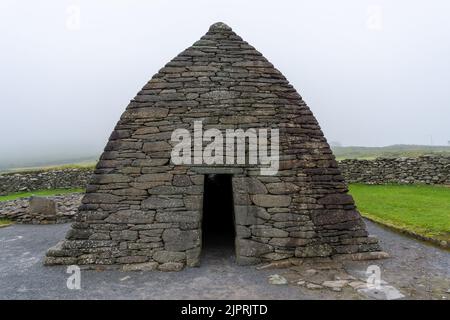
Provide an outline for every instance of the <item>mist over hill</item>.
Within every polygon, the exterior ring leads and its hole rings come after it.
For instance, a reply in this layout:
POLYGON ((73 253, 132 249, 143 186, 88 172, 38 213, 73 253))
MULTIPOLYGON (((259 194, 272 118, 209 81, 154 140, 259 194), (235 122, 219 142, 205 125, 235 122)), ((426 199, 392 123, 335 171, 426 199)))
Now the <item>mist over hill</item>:
POLYGON ((72 154, 50 154, 52 155, 47 155, 35 157, 31 157, 27 156, 22 157, 15 156, 10 158, 3 156, 0 160, 0 171, 9 171, 17 169, 37 168, 54 166, 73 165, 80 165, 91 164, 95 163, 98 159, 100 155, 88 154, 78 154, 80 155, 72 154))
MULTIPOLYGON (((332 146, 333 152, 337 160, 348 159, 374 159, 378 157, 385 157, 389 158, 402 157, 416 157, 427 154, 444 155, 450 155, 450 146, 406 145, 402 144, 379 147, 349 146, 332 146)), ((27 169, 58 166, 77 166, 94 165, 100 156, 100 153, 90 152, 78 152, 74 151, 73 153, 54 153, 42 155, 31 156, 29 155, 21 157, 17 155, 10 156, 4 154, 0 159, 0 171, 13 171, 19 169, 27 169)))
POLYGON ((418 145, 411 145, 400 144, 394 145, 380 147, 346 146, 332 146, 333 152, 337 160, 348 159, 374 159, 378 157, 396 158, 397 157, 416 157, 427 154, 446 155, 450 155, 450 146, 440 146, 418 145))

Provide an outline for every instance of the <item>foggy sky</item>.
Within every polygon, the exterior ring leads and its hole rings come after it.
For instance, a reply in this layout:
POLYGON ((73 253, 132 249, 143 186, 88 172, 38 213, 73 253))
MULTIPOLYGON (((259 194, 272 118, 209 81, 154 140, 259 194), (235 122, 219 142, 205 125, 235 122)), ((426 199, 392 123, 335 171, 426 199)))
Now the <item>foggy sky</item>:
POLYGON ((345 145, 381 146, 392 144, 423 144, 446 145, 450 137, 450 6, 448 1, 375 0, 333 1, 211 1, 153 1, 1 0, 0 9, 0 160, 26 156, 33 157, 56 155, 74 156, 100 153, 111 131, 130 100, 162 66, 201 37, 213 22, 223 21, 258 50, 281 71, 300 93, 319 121, 328 141, 338 141, 345 145), (79 26, 73 18, 78 9, 80 13, 79 26))

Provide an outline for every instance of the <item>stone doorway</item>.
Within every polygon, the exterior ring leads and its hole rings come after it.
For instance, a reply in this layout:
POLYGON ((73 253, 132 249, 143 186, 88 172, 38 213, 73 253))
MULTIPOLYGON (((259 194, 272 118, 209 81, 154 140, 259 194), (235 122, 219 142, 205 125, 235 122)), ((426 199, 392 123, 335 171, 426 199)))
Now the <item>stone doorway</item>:
POLYGON ((223 250, 228 254, 234 254, 235 228, 232 178, 232 174, 206 174, 204 182, 203 207, 202 220, 202 251, 208 251, 223 250))

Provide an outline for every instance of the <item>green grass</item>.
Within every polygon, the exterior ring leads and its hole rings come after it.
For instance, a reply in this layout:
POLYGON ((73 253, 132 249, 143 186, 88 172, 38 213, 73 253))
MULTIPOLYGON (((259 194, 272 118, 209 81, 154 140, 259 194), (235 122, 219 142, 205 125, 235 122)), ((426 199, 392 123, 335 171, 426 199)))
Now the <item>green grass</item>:
POLYGON ((359 210, 363 216, 386 225, 432 239, 450 241, 450 188, 443 186, 413 185, 373 185, 351 184, 349 188, 359 210))
POLYGON ((13 222, 7 219, 0 219, 0 227, 6 226, 11 224, 13 222))
POLYGON ((70 169, 94 169, 97 162, 95 161, 84 161, 86 162, 81 162, 69 164, 57 165, 40 166, 32 167, 15 168, 2 171, 0 173, 7 174, 23 173, 39 171, 39 172, 55 170, 70 169))
POLYGON ((3 196, 0 196, 0 202, 5 201, 14 200, 16 199, 29 197, 33 195, 44 196, 49 196, 63 194, 74 193, 79 192, 83 192, 85 191, 83 189, 75 188, 72 189, 58 189, 40 190, 36 191, 28 192, 15 193, 3 196))

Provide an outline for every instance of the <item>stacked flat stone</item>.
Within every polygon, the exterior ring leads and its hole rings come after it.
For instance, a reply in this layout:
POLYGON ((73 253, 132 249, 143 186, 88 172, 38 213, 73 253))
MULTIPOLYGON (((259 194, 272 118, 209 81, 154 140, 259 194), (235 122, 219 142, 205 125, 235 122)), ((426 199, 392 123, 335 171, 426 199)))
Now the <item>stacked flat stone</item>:
POLYGON ((92 168, 65 168, 67 169, 47 170, 43 170, 24 172, 5 173, 0 175, 0 195, 5 195, 16 192, 52 189, 75 188, 85 188, 92 174, 92 168))
POLYGON ((215 23, 202 38, 172 60, 151 79, 130 103, 111 135, 88 187, 76 221, 67 235, 67 239, 48 251, 45 264, 74 264, 92 266, 120 266, 125 270, 158 270, 170 271, 200 265, 202 202, 204 174, 226 173, 234 175, 232 179, 236 229, 236 261, 242 265, 290 258, 325 257, 348 255, 354 257, 381 251, 377 239, 368 236, 365 226, 355 206, 329 146, 313 114, 299 95, 280 72, 257 51, 223 23, 215 23), (194 120, 203 120, 204 129, 275 128, 280 130, 280 170, 276 176, 261 176, 258 168, 243 165, 219 166, 174 165, 170 160, 172 131, 179 128, 193 129, 194 120))
POLYGON ((450 185, 450 156, 440 155, 426 155, 415 158, 378 158, 374 160, 367 160, 347 159, 339 162, 339 166, 347 182, 354 182, 372 184, 384 184, 388 183, 409 184, 433 184, 450 185))
POLYGON ((46 197, 38 197, 44 201, 51 201, 54 205, 54 212, 45 212, 48 210, 39 210, 33 209, 32 200, 38 198, 34 197, 24 198, 13 200, 0 202, 0 219, 7 219, 19 224, 56 224, 72 222, 73 221, 78 208, 81 202, 82 194, 80 193, 72 193, 74 194, 69 194, 46 197))

